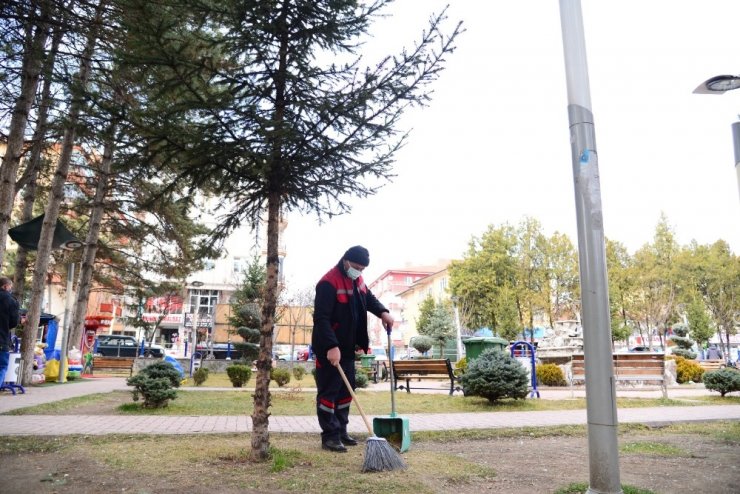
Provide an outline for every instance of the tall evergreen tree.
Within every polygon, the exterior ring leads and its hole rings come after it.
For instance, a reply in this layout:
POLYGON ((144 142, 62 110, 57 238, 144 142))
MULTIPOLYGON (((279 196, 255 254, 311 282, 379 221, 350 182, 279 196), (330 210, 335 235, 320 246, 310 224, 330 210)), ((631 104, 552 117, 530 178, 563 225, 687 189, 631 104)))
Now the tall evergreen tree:
POLYGON ((430 337, 439 347, 439 352, 440 358, 443 358, 445 345, 449 339, 455 337, 455 329, 452 311, 449 306, 441 302, 434 302, 432 299, 432 305, 424 307, 420 314, 419 321, 421 322, 417 327, 419 334, 430 337))
MULTIPOLYGON (((190 157, 187 166, 182 166, 180 178, 194 185, 219 189, 225 208, 213 236, 223 236, 244 222, 256 226, 263 218, 267 223, 266 291, 262 310, 257 380, 254 397, 252 458, 265 461, 269 452, 268 420, 270 369, 278 291, 278 226, 281 215, 290 210, 310 211, 323 218, 350 211, 352 201, 375 193, 377 181, 369 185, 367 178, 386 180, 391 176, 393 157, 407 136, 399 132, 399 119, 407 107, 428 102, 427 86, 437 78, 460 30, 459 25, 447 36, 441 30, 445 14, 435 15, 415 48, 366 68, 359 54, 362 40, 388 0, 359 3, 355 1, 242 0, 213 3, 187 2, 190 11, 176 21, 159 6, 146 18, 137 17, 142 40, 148 38, 160 53, 160 65, 169 67, 168 80, 152 81, 161 87, 163 99, 173 92, 190 92, 192 105, 170 108, 149 128, 164 130, 149 137, 143 147, 153 163, 170 163, 172 157, 190 157), (193 114, 192 125, 184 132, 173 134, 167 120, 175 111, 193 114), (194 37, 162 28, 172 26, 199 33, 198 42, 194 37)), ((152 76, 165 75, 163 69, 152 76)))

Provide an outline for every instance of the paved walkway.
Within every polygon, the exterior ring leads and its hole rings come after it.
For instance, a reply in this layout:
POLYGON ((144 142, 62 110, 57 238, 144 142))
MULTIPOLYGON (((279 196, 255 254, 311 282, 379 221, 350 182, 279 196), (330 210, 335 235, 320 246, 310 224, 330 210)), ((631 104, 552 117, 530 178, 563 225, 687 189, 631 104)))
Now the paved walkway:
MULTIPOLYGON (((0 435, 57 435, 80 434, 92 435, 113 434, 163 434, 238 433, 251 431, 251 418, 247 416, 134 416, 50 415, 7 415, 0 417, 0 435)), ((561 411, 452 413, 434 414, 398 414, 408 419, 413 431, 498 428, 531 426, 582 425, 587 423, 586 410, 563 410, 561 411)), ((0 393, 0 414, 13 410, 85 395, 128 389, 123 378, 94 378, 55 386, 29 387, 24 394, 11 395, 7 392, 0 393)), ((720 420, 740 420, 740 405, 709 405, 619 409, 618 416, 619 423, 647 423, 652 424, 720 420)), ((270 417, 269 429, 273 432, 317 433, 321 431, 314 416, 274 416, 270 417)), ((566 399, 584 396, 584 389, 552 389, 541 390, 541 399, 566 399)), ((686 399, 709 394, 703 387, 690 388, 669 388, 669 397, 686 399)), ((618 396, 661 397, 658 389, 618 390, 618 396)), ((355 433, 367 432, 365 424, 355 410, 350 418, 349 431, 355 433)), ((380 391, 388 390, 388 383, 378 383, 369 389, 380 391)), ((208 391, 214 388, 185 388, 189 391, 208 391)), ((444 389, 430 391, 444 393, 444 389)), ((222 388, 234 391, 236 388, 222 388)))

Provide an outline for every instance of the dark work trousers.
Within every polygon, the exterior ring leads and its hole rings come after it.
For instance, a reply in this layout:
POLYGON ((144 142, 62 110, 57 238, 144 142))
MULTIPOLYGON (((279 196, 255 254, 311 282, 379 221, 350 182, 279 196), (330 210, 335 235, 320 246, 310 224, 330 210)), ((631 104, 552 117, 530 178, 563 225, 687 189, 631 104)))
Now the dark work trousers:
MULTIPOLYGON (((317 414, 321 430, 322 443, 328 440, 339 440, 341 435, 345 433, 349 419, 349 411, 352 398, 337 369, 323 358, 316 361, 317 405, 317 414)), ((342 360, 340 363, 353 389, 355 388, 355 365, 354 360, 342 360)))

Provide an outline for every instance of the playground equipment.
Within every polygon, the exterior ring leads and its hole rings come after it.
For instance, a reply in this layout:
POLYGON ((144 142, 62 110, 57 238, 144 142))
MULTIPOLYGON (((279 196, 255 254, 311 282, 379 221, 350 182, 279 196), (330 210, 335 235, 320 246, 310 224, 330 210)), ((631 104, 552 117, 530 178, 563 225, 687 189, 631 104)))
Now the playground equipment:
POLYGON ((535 396, 540 399, 540 394, 537 388, 536 368, 535 347, 527 341, 517 341, 512 343, 510 348, 511 356, 521 361, 529 361, 530 367, 529 372, 530 376, 531 388, 529 395, 530 398, 535 396))

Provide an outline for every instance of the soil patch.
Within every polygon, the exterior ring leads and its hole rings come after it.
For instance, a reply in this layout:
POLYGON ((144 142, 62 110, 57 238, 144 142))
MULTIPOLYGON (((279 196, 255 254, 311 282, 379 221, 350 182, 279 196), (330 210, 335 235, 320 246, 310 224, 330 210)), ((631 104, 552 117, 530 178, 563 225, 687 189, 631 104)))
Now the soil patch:
MULTIPOLYGON (((574 482, 589 483, 589 473, 586 437, 561 436, 533 437, 522 436, 480 440, 416 441, 404 456, 409 466, 408 471, 377 474, 359 474, 364 448, 353 448, 348 454, 340 455, 320 451, 318 439, 304 435, 272 435, 271 444, 282 451, 297 455, 298 461, 281 471, 272 471, 269 464, 254 465, 244 459, 250 443, 248 435, 142 438, 131 437, 111 438, 39 438, 37 448, 31 442, 19 447, 15 438, 5 438, 0 453, 0 473, 2 492, 10 494, 31 492, 67 494, 85 494, 119 492, 148 493, 220 493, 285 492, 318 493, 327 491, 357 493, 507 493, 532 494, 551 493, 574 482), (196 455, 182 456, 193 450, 200 450, 196 455)), ((635 444, 659 445, 656 449, 670 454, 646 452, 620 454, 621 483, 665 494, 736 493, 740 484, 740 445, 707 435, 642 432, 620 434, 620 446, 635 444)))

